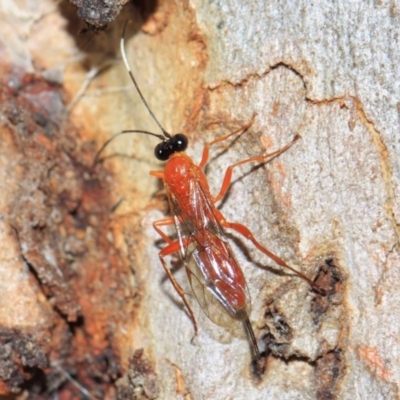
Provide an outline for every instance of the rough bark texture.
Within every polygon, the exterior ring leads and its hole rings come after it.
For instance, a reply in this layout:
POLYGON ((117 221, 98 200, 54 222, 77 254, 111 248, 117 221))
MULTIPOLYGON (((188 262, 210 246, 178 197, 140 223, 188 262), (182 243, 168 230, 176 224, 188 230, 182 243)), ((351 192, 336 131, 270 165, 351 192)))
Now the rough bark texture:
POLYGON ((90 29, 105 29, 108 23, 112 22, 120 12, 122 7, 128 0, 110 0, 105 1, 103 0, 71 0, 71 3, 77 7, 77 13, 79 17, 86 21, 90 29))
MULTIPOLYGON (((225 0, 212 2, 167 0, 147 7, 125 7, 118 18, 103 31, 83 33, 74 8, 66 3, 3 2, 0 11, 0 125, 0 204, 2 217, 0 221, 0 395, 66 399, 75 394, 93 398, 160 399, 335 399, 398 399, 400 379, 399 264, 400 174, 400 82, 400 8, 395 2, 349 2, 323 3, 225 0), (217 192, 227 165, 250 156, 279 149, 299 133, 302 140, 262 168, 235 170, 234 183, 221 208, 227 219, 247 224, 261 243, 308 276, 327 292, 325 297, 312 292, 306 282, 279 269, 271 260, 260 255, 247 240, 233 234, 232 243, 246 276, 253 303, 251 321, 261 348, 266 355, 266 372, 252 370, 250 347, 240 324, 228 331, 209 322, 193 298, 189 297, 199 325, 199 335, 191 342, 193 327, 158 260, 159 242, 151 224, 168 210, 159 182, 147 172, 163 167, 153 159, 154 138, 139 135, 118 137, 103 153, 101 162, 93 166, 95 151, 113 133, 127 128, 158 130, 138 98, 117 55, 122 25, 127 18, 133 18, 127 33, 128 58, 142 91, 158 118, 169 132, 183 131, 190 139, 189 154, 199 161, 204 143, 246 124, 256 114, 252 127, 229 147, 214 150, 207 171, 213 193, 217 192), (77 102, 73 100, 90 71, 101 70, 77 102)), ((189 293, 184 269, 172 260, 177 278, 189 293)))

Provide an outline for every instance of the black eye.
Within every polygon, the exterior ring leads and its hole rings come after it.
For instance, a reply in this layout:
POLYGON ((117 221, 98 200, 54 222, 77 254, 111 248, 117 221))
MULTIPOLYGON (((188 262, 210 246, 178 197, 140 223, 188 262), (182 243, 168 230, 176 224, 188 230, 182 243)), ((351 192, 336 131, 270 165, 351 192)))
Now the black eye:
POLYGON ((171 143, 173 139, 173 142, 174 152, 181 152, 186 150, 188 145, 188 140, 186 136, 182 134, 177 134, 171 139, 171 143))
POLYGON ((169 159, 170 156, 173 152, 171 146, 168 145, 168 141, 166 141, 159 143, 155 148, 155 152, 154 150, 155 156, 156 158, 161 161, 165 161, 169 159))
POLYGON ((185 151, 188 145, 188 140, 186 136, 182 134, 176 134, 170 138, 158 144, 155 148, 155 155, 158 160, 165 161, 169 159, 172 154, 179 152, 185 151))

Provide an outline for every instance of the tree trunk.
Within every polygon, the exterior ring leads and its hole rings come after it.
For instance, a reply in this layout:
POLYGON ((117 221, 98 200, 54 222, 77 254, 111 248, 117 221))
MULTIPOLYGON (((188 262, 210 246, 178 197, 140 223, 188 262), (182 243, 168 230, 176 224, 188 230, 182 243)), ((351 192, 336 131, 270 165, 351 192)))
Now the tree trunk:
MULTIPOLYGON (((102 30, 84 30, 72 5, 43 1, 34 6, 3 2, 0 17, 1 144, 0 149, 1 262, 0 305, 0 395, 63 398, 79 392, 88 398, 233 399, 311 399, 398 398, 400 378, 399 267, 400 173, 399 109, 400 87, 400 12, 397 3, 341 2, 337 4, 251 1, 169 1, 141 8, 125 5, 117 19, 102 30), (207 172, 212 193, 217 195, 228 164, 260 154, 272 152, 291 142, 297 133, 302 138, 263 167, 245 166, 235 169, 232 185, 220 208, 227 220, 246 224, 260 243, 315 282, 326 294, 313 290, 308 283, 261 254, 248 240, 232 232, 231 243, 246 277, 252 301, 251 321, 266 367, 252 365, 250 344, 240 323, 226 330, 209 321, 191 294, 187 295, 200 329, 193 341, 193 324, 158 260, 161 243, 151 224, 169 211, 160 180, 148 174, 164 166, 153 157, 157 138, 138 134, 118 136, 101 154, 99 163, 92 165, 97 151, 112 134, 128 128, 159 132, 132 85, 118 53, 122 27, 127 18, 126 48, 130 65, 143 94, 157 118, 169 133, 184 132, 189 138, 188 154, 198 163, 205 143, 255 121, 238 139, 212 147, 207 172), (79 91, 86 79, 90 86, 79 91)), ((183 290, 191 293, 183 265, 174 258, 167 260, 183 290)))

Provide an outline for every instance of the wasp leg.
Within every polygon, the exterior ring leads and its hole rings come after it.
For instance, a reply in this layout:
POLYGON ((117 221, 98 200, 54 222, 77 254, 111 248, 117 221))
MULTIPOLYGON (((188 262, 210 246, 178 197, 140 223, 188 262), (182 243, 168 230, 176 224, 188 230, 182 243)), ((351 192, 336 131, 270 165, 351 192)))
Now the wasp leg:
POLYGON ((248 163, 253 162, 260 163, 264 163, 270 158, 275 157, 284 152, 288 149, 298 140, 300 136, 296 135, 292 141, 288 144, 280 149, 273 152, 253 157, 243 160, 231 165, 226 169, 222 185, 220 191, 217 196, 213 198, 214 203, 219 201, 224 197, 230 186, 232 178, 233 169, 238 166, 248 163))
POLYGON ((154 176, 160 179, 164 180, 164 172, 162 171, 150 171, 150 175, 153 176, 154 176))
POLYGON ((212 145, 219 143, 226 140, 230 137, 236 134, 241 134, 243 133, 253 124, 256 114, 254 114, 250 122, 244 126, 228 134, 218 138, 205 145, 204 149, 203 150, 202 158, 198 166, 201 168, 203 168, 207 162, 209 157, 209 150, 212 145))
POLYGON ((260 244, 255 238, 251 231, 244 225, 239 223, 233 223, 225 221, 220 221, 223 227, 232 229, 248 239, 253 243, 256 248, 273 260, 279 265, 290 270, 304 280, 309 283, 310 286, 320 293, 321 291, 314 282, 310 280, 307 276, 290 266, 284 261, 279 257, 260 244))
MULTIPOLYGON (((195 336, 197 335, 198 331, 197 323, 193 312, 190 306, 185 297, 185 292, 175 279, 165 260, 166 256, 179 252, 180 248, 180 243, 177 241, 170 241, 168 245, 159 252, 159 257, 162 264, 166 273, 174 288, 177 293, 181 298, 189 314, 191 320, 194 326, 195 336)), ((189 244, 189 240, 187 238, 184 243, 185 245, 189 244)), ((153 227, 157 230, 155 226, 153 227)), ((152 224, 155 225, 156 223, 152 224)))
POLYGON ((153 226, 157 233, 161 236, 163 240, 169 244, 173 243, 173 240, 166 234, 160 229, 160 227, 165 226, 169 226, 174 225, 174 221, 173 217, 168 217, 154 222, 153 225, 153 226))

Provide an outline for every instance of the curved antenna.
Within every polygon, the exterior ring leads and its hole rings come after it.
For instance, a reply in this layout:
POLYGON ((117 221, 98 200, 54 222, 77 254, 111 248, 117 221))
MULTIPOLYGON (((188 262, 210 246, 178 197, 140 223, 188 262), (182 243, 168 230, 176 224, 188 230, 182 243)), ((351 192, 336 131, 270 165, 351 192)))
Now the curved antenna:
POLYGON ((152 118, 156 123, 159 127, 163 134, 165 138, 171 138, 171 136, 162 126, 150 108, 144 97, 141 92, 137 83, 130 68, 126 55, 125 46, 125 38, 124 40, 126 28, 130 20, 127 20, 125 23, 120 43, 121 54, 126 68, 135 87, 141 99, 152 118))
POLYGON ((99 160, 100 155, 110 142, 120 135, 126 134, 137 133, 141 133, 149 135, 154 136, 162 140, 164 140, 165 139, 163 135, 156 134, 148 131, 140 130, 124 130, 122 131, 117 133, 112 136, 105 142, 96 154, 96 155, 93 162, 93 166, 95 166, 99 160))

